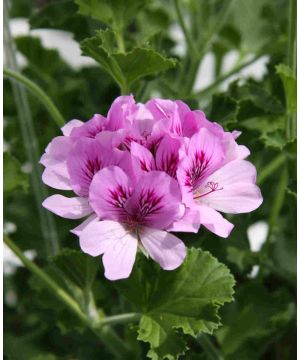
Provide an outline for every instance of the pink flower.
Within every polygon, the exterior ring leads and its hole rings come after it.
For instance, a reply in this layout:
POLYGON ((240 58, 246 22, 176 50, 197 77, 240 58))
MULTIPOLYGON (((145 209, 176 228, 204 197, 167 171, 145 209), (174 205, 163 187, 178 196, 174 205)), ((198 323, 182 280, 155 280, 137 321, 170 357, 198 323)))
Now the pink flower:
POLYGON ((43 206, 58 215, 70 219, 84 218, 83 222, 71 231, 80 238, 80 245, 83 251, 93 256, 103 255, 106 278, 114 280, 128 277, 131 272, 138 248, 156 261, 166 270, 172 270, 179 266, 184 259, 186 252, 183 242, 169 232, 175 231, 188 232, 198 232, 201 225, 219 236, 227 237, 234 226, 218 212, 233 213, 251 212, 263 202, 260 191, 256 184, 256 171, 253 165, 244 159, 249 155, 249 151, 245 146, 236 144, 240 131, 225 132, 221 126, 206 119, 205 114, 199 110, 192 111, 187 105, 180 101, 154 99, 144 104, 135 103, 132 95, 118 97, 113 103, 106 117, 96 114, 86 123, 73 119, 62 128, 63 136, 56 136, 48 146, 40 161, 45 167, 42 179, 48 185, 56 189, 73 191, 76 196, 68 197, 58 194, 50 196, 43 202, 43 206))
POLYGON ((172 178, 163 172, 157 171, 151 171, 142 175, 138 182, 134 183, 120 167, 110 166, 98 172, 94 177, 90 187, 90 204, 101 221, 91 223, 80 233, 80 246, 83 251, 93 256, 103 255, 103 261, 105 269, 105 276, 112 281, 128 277, 131 272, 135 259, 137 248, 142 248, 144 252, 160 264, 163 269, 172 270, 178 267, 184 260, 186 253, 185 245, 181 240, 165 231, 174 222, 183 216, 184 208, 181 203, 180 189, 177 182, 172 178))

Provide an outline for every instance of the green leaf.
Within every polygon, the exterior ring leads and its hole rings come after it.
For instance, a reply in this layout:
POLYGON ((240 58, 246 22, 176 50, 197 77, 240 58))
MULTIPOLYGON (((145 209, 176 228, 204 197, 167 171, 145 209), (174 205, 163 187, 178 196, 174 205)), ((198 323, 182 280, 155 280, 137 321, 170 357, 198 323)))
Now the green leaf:
POLYGON ((276 72, 280 77, 283 83, 285 91, 286 97, 287 108, 287 112, 289 115, 295 112, 297 108, 297 94, 296 83, 296 79, 291 68, 286 65, 282 64, 279 64, 276 68, 276 72))
POLYGON ((151 49, 145 48, 136 48, 131 51, 125 54, 114 54, 114 57, 118 63, 129 85, 133 83, 137 80, 143 77, 150 75, 157 74, 161 72, 175 67, 177 63, 175 59, 171 58, 166 58, 157 52, 151 49))
POLYGON ((187 348, 184 334, 196 337, 200 332, 211 333, 220 326, 220 319, 217 313, 221 305, 232 300, 234 280, 227 267, 219 262, 207 252, 193 248, 188 250, 188 255, 182 266, 175 270, 170 272, 160 269, 147 260, 135 267, 134 272, 128 280, 120 281, 116 283, 117 288, 122 291, 127 298, 136 305, 143 314, 139 326, 138 339, 151 345, 147 356, 153 359, 177 359, 179 355, 184 353, 187 348))
POLYGON ((79 8, 79 13, 83 15, 88 16, 105 23, 111 26, 115 29, 122 29, 131 23, 135 19, 136 13, 148 2, 141 0, 116 0, 112 1, 108 0, 75 0, 75 2, 79 8))
POLYGON ((129 86, 139 79, 146 76, 156 74, 174 67, 176 66, 176 61, 171 58, 166 58, 152 49, 148 48, 135 48, 131 51, 126 53, 119 53, 114 49, 115 33, 109 30, 104 31, 103 30, 96 32, 96 36, 86 39, 81 43, 81 47, 83 54, 93 57, 114 79, 120 86, 129 86))
POLYGON ((99 268, 99 260, 95 258, 88 256, 82 252, 71 249, 63 249, 60 254, 50 259, 53 264, 63 273, 65 277, 80 288, 91 287, 94 280, 97 272, 99 268))
POLYGON ((4 184, 4 192, 11 192, 20 187, 23 191, 27 191, 28 189, 29 184, 28 179, 28 175, 21 171, 21 165, 17 159, 15 157, 8 153, 4 153, 3 162, 4 184))
POLYGON ((237 116, 239 107, 238 102, 234 99, 224 94, 217 94, 213 95, 210 113, 209 114, 209 120, 217 122, 226 128, 228 124, 233 124, 237 122, 237 116))

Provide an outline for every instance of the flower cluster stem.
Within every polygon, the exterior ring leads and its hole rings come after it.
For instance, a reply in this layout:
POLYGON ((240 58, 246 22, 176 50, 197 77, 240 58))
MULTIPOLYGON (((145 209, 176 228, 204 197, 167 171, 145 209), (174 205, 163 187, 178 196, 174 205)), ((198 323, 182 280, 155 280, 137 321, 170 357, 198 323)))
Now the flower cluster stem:
POLYGON ((22 74, 12 70, 13 69, 8 69, 4 68, 3 72, 5 77, 6 76, 17 81, 23 85, 33 93, 41 102, 47 109, 53 119, 58 126, 60 127, 64 126, 65 123, 64 118, 50 98, 39 86, 23 75, 22 74))
POLYGON ((204 334, 200 334, 197 338, 197 340, 203 349, 206 354, 208 359, 211 360, 224 360, 224 358, 220 352, 213 343, 210 339, 208 335, 204 334))
POLYGON ((5 244, 9 247, 27 268, 36 276, 37 276, 44 286, 52 292, 71 312, 75 314, 84 325, 91 329, 94 334, 106 345, 109 351, 119 358, 124 358, 122 357, 130 354, 130 350, 123 341, 109 326, 112 325, 126 323, 136 321, 140 318, 140 314, 134 313, 115 315, 101 319, 96 323, 83 312, 77 302, 66 292, 49 276, 33 262, 27 258, 19 248, 11 239, 6 236, 4 239, 5 244))
MULTIPOLYGON (((31 113, 26 91, 23 86, 16 82, 11 83, 18 116, 19 124, 22 136, 24 147, 26 153, 27 159, 32 167, 31 178, 32 187, 39 216, 42 234, 45 241, 45 249, 47 254, 54 255, 58 253, 59 249, 59 242, 54 219, 52 214, 42 208, 41 205, 42 201, 47 197, 47 192, 41 181, 41 170, 38 164, 40 155, 37 138, 34 127, 31 113)), ((16 59, 16 52, 14 42, 10 32, 9 21, 8 1, 4 0, 4 25, 3 29, 4 35, 4 46, 6 57, 6 62, 10 69, 17 73, 18 71, 18 67, 16 59)))

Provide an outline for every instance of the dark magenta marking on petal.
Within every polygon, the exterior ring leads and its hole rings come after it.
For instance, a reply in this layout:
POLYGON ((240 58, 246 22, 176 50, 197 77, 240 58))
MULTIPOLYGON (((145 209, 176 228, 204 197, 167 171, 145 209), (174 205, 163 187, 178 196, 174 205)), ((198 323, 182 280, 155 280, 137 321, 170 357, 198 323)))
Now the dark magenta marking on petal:
POLYGON ((185 174, 186 178, 185 182, 185 186, 187 186, 192 190, 190 191, 195 190, 199 182, 205 175, 205 171, 207 168, 210 162, 210 157, 208 158, 202 150, 200 151, 196 151, 193 161, 192 166, 188 169, 185 170, 185 174))

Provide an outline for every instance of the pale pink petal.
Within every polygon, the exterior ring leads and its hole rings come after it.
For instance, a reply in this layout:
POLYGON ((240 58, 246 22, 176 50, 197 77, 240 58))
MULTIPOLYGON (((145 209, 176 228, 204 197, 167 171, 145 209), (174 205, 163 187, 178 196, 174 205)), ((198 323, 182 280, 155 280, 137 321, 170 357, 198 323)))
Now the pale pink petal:
POLYGON ((68 172, 67 167, 65 162, 58 162, 57 164, 48 166, 45 169, 42 175, 42 181, 47 185, 53 188, 61 190, 72 190, 72 188, 70 184, 70 177, 68 172))
POLYGON ((80 234, 80 246, 83 251, 88 254, 92 256, 97 256, 101 255, 108 249, 117 241, 122 241, 122 238, 127 235, 127 232, 122 224, 112 221, 104 221, 94 220, 87 224, 80 234))
POLYGON ((256 177, 256 169, 250 162, 243 160, 236 160, 227 164, 218 170, 205 180, 205 183, 216 183, 219 189, 201 197, 201 194, 207 193, 207 188, 203 183, 197 192, 200 193, 199 202, 217 210, 228 213, 243 213, 252 211, 259 207, 263 201, 260 189, 255 185, 256 177))
POLYGON ((59 216, 70 219, 78 219, 86 216, 92 213, 93 211, 90 206, 87 199, 78 197, 68 198, 64 196, 60 195, 52 195, 44 200, 42 204, 45 208, 59 216))
POLYGON ((119 223, 115 222, 114 225, 108 226, 104 231, 106 235, 111 241, 106 242, 107 245, 103 257, 103 263, 105 270, 105 277, 110 280, 117 280, 121 279, 128 278, 132 270, 135 260, 137 249, 138 243, 137 239, 135 235, 129 232, 119 223))
POLYGON ((150 171, 155 169, 155 164, 154 159, 152 154, 148 149, 141 145, 135 142, 132 142, 131 145, 130 151, 133 157, 137 159, 139 164, 139 167, 144 171, 150 171))
POLYGON ((47 156, 43 156, 46 155, 44 154, 39 162, 45 166, 52 165, 52 164, 57 162, 58 161, 65 161, 70 150, 73 144, 73 140, 68 137, 64 136, 58 136, 53 139, 48 145, 45 151, 47 156))
POLYGON ((91 215, 79 225, 70 231, 72 233, 78 236, 79 237, 81 233, 90 223, 99 221, 99 220, 96 214, 93 214, 91 215))
POLYGON ((234 226, 234 225, 227 220, 219 213, 215 210, 210 208, 207 206, 203 205, 199 205, 200 219, 201 224, 207 228, 209 230, 217 235, 221 237, 227 238, 230 234, 234 226))
POLYGON ((224 161, 224 164, 234 160, 243 159, 247 157, 250 153, 249 149, 245 146, 237 144, 234 137, 232 133, 228 132, 227 132, 223 134, 223 142, 222 140, 225 149, 226 149, 224 161))
POLYGON ((100 218, 105 220, 126 221, 127 217, 127 214, 124 208, 125 203, 132 191, 130 187, 130 180, 121 168, 114 166, 110 166, 101 170, 97 173, 94 176, 90 186, 89 197, 91 206, 99 217, 100 218))
POLYGON ((73 129, 74 128, 79 127, 84 124, 82 121, 75 119, 73 119, 64 125, 61 129, 62 132, 64 136, 70 136, 71 132, 73 129))
POLYGON ((186 208, 185 211, 184 216, 180 219, 172 224, 167 230, 169 231, 178 232, 190 232, 197 233, 200 227, 201 222, 200 221, 200 216, 199 211, 196 206, 195 208, 186 208))
POLYGON ((186 253, 186 248, 184 244, 180 239, 173 235, 165 231, 145 227, 141 231, 140 236, 143 246, 150 257, 159 263, 161 267, 165 270, 173 270, 180 266, 184 260, 186 253))

